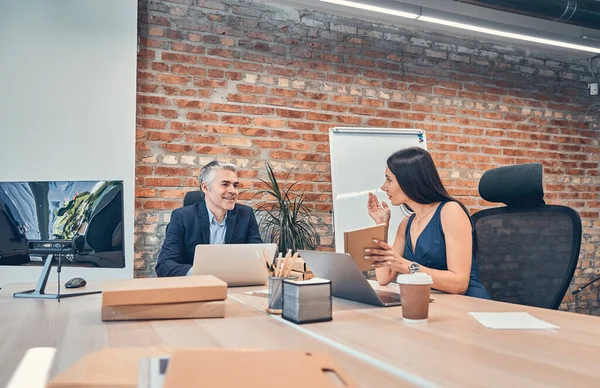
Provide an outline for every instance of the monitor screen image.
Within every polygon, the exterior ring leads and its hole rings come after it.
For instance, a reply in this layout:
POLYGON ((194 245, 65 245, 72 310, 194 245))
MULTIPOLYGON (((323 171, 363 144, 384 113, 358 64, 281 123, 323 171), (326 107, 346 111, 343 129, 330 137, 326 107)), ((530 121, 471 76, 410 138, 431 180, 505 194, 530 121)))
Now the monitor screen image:
POLYGON ((72 241, 75 248, 74 252, 63 254, 62 265, 113 268, 123 268, 125 264, 124 256, 123 225, 123 181, 48 181, 46 182, 0 182, 0 265, 43 265, 45 256, 36 252, 35 247, 52 245, 51 240, 72 241))

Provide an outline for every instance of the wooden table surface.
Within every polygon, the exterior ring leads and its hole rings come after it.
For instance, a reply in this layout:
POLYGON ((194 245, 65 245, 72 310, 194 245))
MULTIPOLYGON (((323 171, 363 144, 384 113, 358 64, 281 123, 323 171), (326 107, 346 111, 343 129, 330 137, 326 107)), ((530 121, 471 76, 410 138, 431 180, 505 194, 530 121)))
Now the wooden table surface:
MULTIPOLYGON (((296 326, 300 330, 333 346, 339 346, 374 359, 387 369, 401 370, 409 376, 419 376, 427 381, 418 384, 423 386, 434 385, 449 387, 600 387, 600 318, 591 316, 478 299, 457 295, 434 293, 435 300, 430 306, 429 322, 425 324, 406 324, 402 322, 401 307, 381 308, 335 298, 333 304, 333 322, 296 326), (534 316, 559 326, 558 330, 536 331, 486 329, 466 313, 470 312, 528 312, 534 316)), ((229 290, 230 298, 238 299, 262 312, 267 303, 266 298, 242 294, 250 289, 233 289, 229 290)), ((397 292, 398 285, 377 288, 397 292)))
MULTIPOLYGON (((313 352, 328 352, 351 378, 361 387, 407 387, 418 386, 390 372, 307 335, 287 324, 273 319, 263 311, 229 297, 226 303, 226 317, 218 319, 178 320, 102 323, 100 316, 101 298, 100 294, 63 299, 59 304, 56 300, 16 299, 11 296, 13 292, 34 288, 32 284, 8 285, 0 291, 0 332, 3 336, 0 345, 0 388, 5 386, 27 349, 34 347, 56 347, 57 351, 49 377, 54 376, 89 352, 107 347, 127 347, 165 345, 176 348, 244 348, 267 349, 296 349, 313 352)), ((89 291, 94 290, 90 284, 84 288, 68 291, 73 292, 89 291)), ((49 284, 48 289, 50 293, 55 285, 49 284)), ((289 378, 302 378, 298 375, 289 378)))

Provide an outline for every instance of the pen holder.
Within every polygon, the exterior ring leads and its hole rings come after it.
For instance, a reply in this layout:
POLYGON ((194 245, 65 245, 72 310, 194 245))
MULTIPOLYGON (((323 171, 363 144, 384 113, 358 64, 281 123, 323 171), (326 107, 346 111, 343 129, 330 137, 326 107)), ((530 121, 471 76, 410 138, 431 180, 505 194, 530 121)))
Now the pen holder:
POLYGON ((283 286, 283 280, 286 279, 294 280, 298 278, 297 276, 290 277, 286 278, 282 277, 269 276, 269 287, 268 306, 266 310, 268 313, 273 314, 282 315, 283 286))

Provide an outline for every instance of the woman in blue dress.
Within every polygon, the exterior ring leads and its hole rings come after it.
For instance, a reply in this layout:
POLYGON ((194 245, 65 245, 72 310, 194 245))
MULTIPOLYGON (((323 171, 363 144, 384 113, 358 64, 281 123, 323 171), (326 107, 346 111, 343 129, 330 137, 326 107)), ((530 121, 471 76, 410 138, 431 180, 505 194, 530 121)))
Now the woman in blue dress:
MULTIPOLYGON (((449 195, 442 183, 434 163, 429 153, 421 148, 415 147, 398 151, 388 157, 384 183, 381 189, 386 193, 391 204, 395 206, 403 205, 413 212, 411 216, 405 217, 399 226, 393 247, 379 240, 380 249, 369 249, 365 254, 366 259, 372 258, 378 282, 382 285, 386 285, 395 279, 398 274, 421 272, 429 274, 433 279, 433 288, 445 292, 489 299, 489 295, 479 279, 475 260, 477 251, 476 236, 469 213, 464 205, 449 195)), ((391 214, 389 206, 384 201, 380 202, 374 194, 369 193, 368 210, 370 217, 377 223, 389 224, 391 214)))

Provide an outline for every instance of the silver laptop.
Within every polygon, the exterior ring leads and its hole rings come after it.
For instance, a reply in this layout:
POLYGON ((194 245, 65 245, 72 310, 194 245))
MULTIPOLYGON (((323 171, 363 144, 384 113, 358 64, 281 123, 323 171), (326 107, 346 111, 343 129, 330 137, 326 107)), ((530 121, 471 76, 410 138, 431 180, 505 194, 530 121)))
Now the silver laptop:
POLYGON ((308 251, 301 250, 300 255, 312 271, 316 277, 328 279, 332 281, 332 295, 336 297, 378 306, 388 307, 400 305, 400 295, 396 293, 384 291, 376 290, 372 287, 349 254, 343 253, 308 251))
POLYGON ((197 245, 195 249, 194 261, 192 275, 213 275, 227 283, 229 287, 244 286, 266 285, 268 281, 269 271, 262 252, 265 251, 270 265, 274 257, 277 245, 273 243, 267 244, 218 244, 214 245, 204 244, 197 245))

